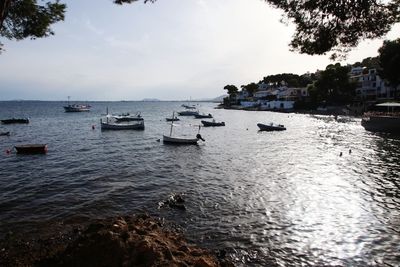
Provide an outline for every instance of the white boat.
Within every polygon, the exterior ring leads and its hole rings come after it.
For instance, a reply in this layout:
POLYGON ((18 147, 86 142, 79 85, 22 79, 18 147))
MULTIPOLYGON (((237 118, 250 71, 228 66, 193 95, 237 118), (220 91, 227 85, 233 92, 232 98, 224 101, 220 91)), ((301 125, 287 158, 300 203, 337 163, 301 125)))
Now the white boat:
POLYGON ((383 103, 375 105, 375 109, 386 109, 386 111, 376 111, 368 112, 364 113, 364 115, 362 119, 361 124, 366 130, 376 132, 400 133, 400 112, 397 110, 400 110, 400 103, 396 103, 383 103))
POLYGON ((114 115, 113 117, 115 118, 116 122, 120 122, 137 121, 142 121, 144 120, 140 112, 138 112, 134 115, 129 114, 131 113, 125 113, 118 115, 114 115))
POLYGON ((285 125, 277 124, 272 124, 274 123, 266 124, 258 123, 257 126, 259 127, 260 131, 283 131, 287 129, 283 126, 285 125))
POLYGON ((181 104, 183 105, 181 106, 187 109, 195 109, 197 108, 193 105, 190 106, 190 105, 181 104))
POLYGON ((130 121, 119 122, 116 117, 108 114, 108 107, 105 121, 102 120, 104 119, 100 119, 101 130, 144 130, 145 126, 144 125, 144 119, 140 120, 130 121))
POLYGON ((197 138, 188 138, 174 137, 163 135, 163 141, 164 143, 177 144, 198 144, 196 143, 200 140, 197 138))
POLYGON ((68 105, 63 107, 66 113, 67 112, 85 112, 90 111, 91 107, 90 105, 74 104, 70 104, 70 98, 68 95, 68 105))
MULTIPOLYGON (((199 125, 199 130, 195 138, 175 137, 172 136, 173 128, 174 125, 172 121, 171 124, 170 132, 169 136, 165 135, 163 135, 163 143, 167 144, 184 145, 195 145, 197 144, 199 140, 205 141, 202 137, 199 132, 201 127, 199 125)), ((174 118, 174 114, 173 112, 172 118, 174 118)))

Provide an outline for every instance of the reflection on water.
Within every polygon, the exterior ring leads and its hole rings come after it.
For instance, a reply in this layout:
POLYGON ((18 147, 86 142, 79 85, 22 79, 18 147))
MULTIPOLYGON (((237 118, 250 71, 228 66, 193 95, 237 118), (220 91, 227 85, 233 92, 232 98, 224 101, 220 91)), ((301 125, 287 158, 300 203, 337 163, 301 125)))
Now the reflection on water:
MULTIPOLYGON (((226 127, 201 129, 206 142, 196 146, 165 146, 157 140, 170 129, 164 118, 180 108, 181 103, 147 103, 141 102, 93 103, 93 112, 78 114, 63 113, 61 102, 1 102, 0 117, 28 116, 32 119, 29 125, 6 126, 13 134, 0 140, 0 150, 4 151, 18 143, 30 142, 49 143, 49 153, 45 156, 22 156, 1 154, 0 159, 0 229, 2 233, 31 226, 38 227, 44 221, 63 220, 75 217, 100 217, 129 212, 145 211, 178 222, 192 241, 214 248, 225 248, 238 265, 303 266, 396 266, 400 261, 400 234, 397 228, 400 223, 400 138, 389 135, 378 135, 367 132, 361 127, 359 119, 264 112, 253 112, 213 109, 213 104, 201 103, 201 112, 212 113, 217 120, 226 122, 226 127), (114 112, 141 111, 145 119, 146 131, 100 132, 98 127, 93 131, 90 125, 97 124, 107 105, 114 112), (164 209, 158 209, 158 203, 173 192, 185 193, 187 211, 164 209), (258 132, 257 122, 272 122, 284 124, 288 129, 284 132, 258 132)), ((174 129, 175 134, 195 134, 200 121, 185 116, 174 129)))

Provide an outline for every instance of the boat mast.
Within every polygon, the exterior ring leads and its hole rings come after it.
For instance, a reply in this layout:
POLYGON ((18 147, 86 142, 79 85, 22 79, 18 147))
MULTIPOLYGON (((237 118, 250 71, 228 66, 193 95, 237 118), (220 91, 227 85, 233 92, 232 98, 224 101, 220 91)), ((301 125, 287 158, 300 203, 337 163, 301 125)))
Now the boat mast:
MULTIPOLYGON (((172 136, 173 122, 175 121, 172 120, 171 122, 170 135, 171 136, 172 136)), ((173 113, 172 118, 174 118, 174 110, 173 113)))

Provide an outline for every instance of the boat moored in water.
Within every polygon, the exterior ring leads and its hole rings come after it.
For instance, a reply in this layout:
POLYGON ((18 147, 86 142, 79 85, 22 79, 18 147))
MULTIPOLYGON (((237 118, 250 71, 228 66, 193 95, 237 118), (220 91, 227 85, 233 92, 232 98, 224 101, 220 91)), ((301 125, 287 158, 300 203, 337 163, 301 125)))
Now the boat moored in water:
POLYGON ((177 115, 184 116, 193 116, 198 115, 200 114, 196 111, 182 111, 177 113, 179 114, 177 115))
POLYGON ((5 119, 0 121, 4 124, 27 124, 29 123, 29 119, 27 118, 12 118, 10 119, 5 119))
POLYGON ((46 154, 48 149, 47 144, 27 144, 25 145, 16 145, 15 148, 18 154, 46 154))
POLYGON ((10 132, 8 131, 6 132, 0 132, 0 136, 10 136, 10 132))
POLYGON ((66 113, 67 112, 86 112, 90 111, 91 107, 90 105, 76 104, 70 104, 70 96, 68 96, 68 105, 63 107, 66 113))
POLYGON ((211 121, 206 121, 202 120, 201 123, 202 123, 204 127, 212 127, 225 126, 225 122, 216 122, 215 120, 211 121))
MULTIPOLYGON (((172 136, 173 128, 174 125, 172 121, 171 124, 170 132, 169 136, 165 135, 163 135, 163 143, 167 144, 184 145, 197 145, 198 141, 200 140, 205 141, 200 134, 200 129, 201 129, 200 125, 199 128, 196 138, 176 137, 174 137, 172 136)), ((173 119, 174 117, 174 111, 172 117, 173 119)))
POLYGON ((179 118, 175 116, 176 117, 170 118, 166 118, 166 121, 171 122, 175 121, 179 121, 180 119, 179 118))
POLYGON ((86 112, 90 111, 91 107, 90 105, 73 104, 72 105, 68 105, 63 107, 66 113, 67 112, 86 112))
POLYGON ((396 133, 400 133, 400 103, 396 103, 392 102, 393 103, 383 103, 375 105, 374 107, 378 111, 370 111, 365 113, 361 121, 361 124, 366 130, 376 132, 396 133), (382 109, 386 109, 386 111, 382 111, 382 109))
POLYGON ((208 114, 200 114, 194 115, 196 119, 197 118, 199 119, 206 118, 213 118, 213 117, 210 113, 208 114))
POLYGON ((282 131, 287 129, 283 126, 285 125, 270 123, 271 124, 266 124, 258 123, 257 126, 259 127, 260 131, 282 131))
POLYGON ((138 121, 142 121, 144 120, 140 112, 139 112, 134 115, 132 115, 129 113, 124 113, 120 115, 117 115, 113 116, 118 124, 120 122, 138 121))

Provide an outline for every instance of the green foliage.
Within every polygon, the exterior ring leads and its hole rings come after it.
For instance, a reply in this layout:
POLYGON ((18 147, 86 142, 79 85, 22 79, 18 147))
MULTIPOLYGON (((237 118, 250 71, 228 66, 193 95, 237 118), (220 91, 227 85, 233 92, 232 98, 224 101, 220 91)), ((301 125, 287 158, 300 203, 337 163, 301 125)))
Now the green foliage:
POLYGON ((300 76, 296 74, 288 73, 281 73, 283 74, 270 75, 263 78, 262 82, 269 84, 273 84, 277 86, 281 86, 281 82, 285 82, 288 86, 289 87, 305 87, 310 83, 313 81, 313 77, 310 75, 304 74, 300 76))
POLYGON ((400 83, 400 38, 393 41, 385 41, 383 45, 379 50, 379 56, 378 56, 381 68, 379 72, 380 76, 386 79, 392 86, 396 88, 400 83))
POLYGON ((36 0, 0 0, 1 7, 0 12, 1 15, 0 20, 0 36, 4 37, 11 40, 21 40, 27 38, 35 39, 37 38, 46 37, 54 34, 50 26, 56 22, 64 20, 64 16, 66 5, 58 2, 60 1, 48 2, 43 5, 39 5, 36 0))
MULTIPOLYGON (((357 46, 360 40, 367 39, 371 39, 384 36, 390 30, 392 25, 400 21, 400 15, 399 0, 343 0, 339 1, 325 0, 264 0, 277 8, 282 9, 285 13, 285 18, 295 23, 296 27, 296 31, 290 44, 293 50, 310 55, 321 54, 334 50, 340 54, 346 53, 351 48, 357 46)), ((337 56, 337 54, 333 54, 333 58, 337 56)))
POLYGON ((253 96, 256 91, 258 90, 258 86, 255 82, 251 83, 247 85, 242 85, 241 87, 242 89, 247 91, 249 94, 249 96, 253 96))
POLYGON ((230 100, 231 99, 236 96, 238 92, 238 88, 234 85, 227 85, 224 87, 225 91, 226 89, 229 96, 230 100))
POLYGON ((311 97, 314 101, 321 102, 325 101, 331 104, 346 104, 351 102, 353 97, 355 93, 356 84, 349 81, 349 74, 350 66, 341 66, 340 63, 332 64, 327 66, 325 70, 321 72, 319 77, 309 92, 311 97))

